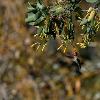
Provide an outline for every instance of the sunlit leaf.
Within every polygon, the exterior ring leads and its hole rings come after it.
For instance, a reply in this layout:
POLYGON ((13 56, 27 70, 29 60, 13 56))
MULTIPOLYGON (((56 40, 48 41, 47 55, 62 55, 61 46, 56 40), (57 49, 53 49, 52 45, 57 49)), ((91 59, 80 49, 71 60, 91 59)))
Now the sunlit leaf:
POLYGON ((90 3, 94 3, 98 1, 99 0, 85 0, 90 3))
POLYGON ((85 25, 88 21, 88 20, 84 18, 81 22, 80 25, 85 25))
POLYGON ((25 19, 26 22, 29 22, 34 21, 40 17, 41 17, 42 13, 41 15, 41 12, 38 12, 35 14, 31 12, 31 13, 28 14, 28 18, 25 19))

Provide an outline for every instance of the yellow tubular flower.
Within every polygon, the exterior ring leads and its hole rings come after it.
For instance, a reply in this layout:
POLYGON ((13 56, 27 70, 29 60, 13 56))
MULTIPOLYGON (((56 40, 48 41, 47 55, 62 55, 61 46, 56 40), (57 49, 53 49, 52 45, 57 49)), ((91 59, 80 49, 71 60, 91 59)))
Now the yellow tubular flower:
POLYGON ((94 18, 96 13, 94 9, 92 12, 91 10, 90 16, 88 18, 88 22, 92 21, 94 18))
POLYGON ((95 9, 91 7, 90 7, 87 12, 88 13, 89 13, 95 9))

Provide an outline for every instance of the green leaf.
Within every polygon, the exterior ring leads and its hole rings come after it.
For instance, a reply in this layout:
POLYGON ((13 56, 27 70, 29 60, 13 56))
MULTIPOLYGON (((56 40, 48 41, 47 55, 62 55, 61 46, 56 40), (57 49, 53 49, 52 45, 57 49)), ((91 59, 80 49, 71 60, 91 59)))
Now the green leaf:
POLYGON ((37 10, 36 7, 36 5, 32 5, 29 1, 28 3, 27 12, 31 12, 32 11, 37 10))
POLYGON ((41 23, 44 19, 45 18, 41 16, 40 18, 33 22, 30 22, 29 25, 33 25, 36 26, 41 23))
POLYGON ((61 13, 65 10, 64 9, 62 6, 58 5, 56 6, 55 6, 49 10, 51 10, 51 12, 55 12, 56 14, 61 13))
POLYGON ((31 12, 36 13, 37 11, 37 9, 32 7, 27 7, 27 13, 31 12))
POLYGON ((90 3, 94 3, 98 1, 99 0, 85 0, 90 3))
POLYGON ((84 25, 89 21, 85 18, 83 18, 80 24, 80 25, 84 25))
POLYGON ((89 33, 91 29, 89 28, 91 27, 87 27, 87 33, 89 33))
POLYGON ((37 3, 37 7, 41 9, 43 9, 44 6, 39 3, 37 3))
POLYGON ((41 27, 40 27, 37 29, 37 33, 40 34, 42 32, 43 28, 41 27))
POLYGON ((40 12, 38 12, 35 14, 31 12, 32 13, 28 13, 28 18, 25 19, 25 22, 29 22, 37 20, 40 16, 41 18, 42 13, 40 12))

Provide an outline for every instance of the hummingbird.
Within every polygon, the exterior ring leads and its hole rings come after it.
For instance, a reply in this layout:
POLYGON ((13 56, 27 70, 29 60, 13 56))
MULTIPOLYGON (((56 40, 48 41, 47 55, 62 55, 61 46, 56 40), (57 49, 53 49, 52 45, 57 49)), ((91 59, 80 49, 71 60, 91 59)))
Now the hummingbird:
POLYGON ((81 75, 81 62, 79 58, 78 59, 78 54, 76 50, 74 50, 73 55, 73 59, 72 62, 73 60, 72 65, 73 66, 75 67, 75 72, 79 75, 81 75))

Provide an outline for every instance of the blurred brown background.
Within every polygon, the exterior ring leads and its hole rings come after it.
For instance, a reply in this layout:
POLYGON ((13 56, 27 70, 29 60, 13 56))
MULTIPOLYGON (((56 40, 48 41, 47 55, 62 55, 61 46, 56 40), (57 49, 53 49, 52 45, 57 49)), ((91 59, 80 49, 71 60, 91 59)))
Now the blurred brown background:
MULTIPOLYGON (((98 32, 97 37, 98 37, 95 41, 93 45, 85 49, 79 50, 80 52, 80 57, 82 61, 82 75, 80 76, 75 76, 75 74, 70 64, 71 64, 71 60, 61 53, 56 51, 57 48, 56 41, 52 40, 53 41, 49 41, 48 49, 43 52, 39 51, 35 51, 35 48, 30 48, 31 45, 34 41, 35 40, 33 36, 34 28, 26 25, 25 20, 26 8, 27 2, 32 0, 0 0, 0 100, 100 100, 100 51, 100 47, 99 43, 100 35, 99 36, 100 31, 98 32)), ((83 2, 81 2, 81 6, 85 9, 88 9, 91 5, 87 3, 83 0, 83 2)), ((50 0, 45 0, 46 5, 50 4, 50 0)), ((52 3, 55 0, 51 0, 52 3)), ((34 0, 31 2, 36 1, 34 0)))

